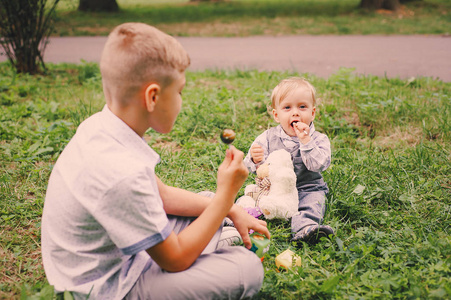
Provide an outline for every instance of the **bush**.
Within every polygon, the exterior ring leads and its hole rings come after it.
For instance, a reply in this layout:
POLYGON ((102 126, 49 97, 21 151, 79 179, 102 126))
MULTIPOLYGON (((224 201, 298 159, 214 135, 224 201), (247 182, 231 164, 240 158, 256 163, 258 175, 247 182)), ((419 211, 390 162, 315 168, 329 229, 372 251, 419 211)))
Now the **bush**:
POLYGON ((52 0, 52 4, 48 5, 46 0, 0 0, 0 44, 11 63, 18 73, 26 73, 35 74, 41 72, 40 65, 45 71, 45 65, 43 59, 43 55, 50 35, 53 29, 53 18, 56 6, 59 0, 52 0))

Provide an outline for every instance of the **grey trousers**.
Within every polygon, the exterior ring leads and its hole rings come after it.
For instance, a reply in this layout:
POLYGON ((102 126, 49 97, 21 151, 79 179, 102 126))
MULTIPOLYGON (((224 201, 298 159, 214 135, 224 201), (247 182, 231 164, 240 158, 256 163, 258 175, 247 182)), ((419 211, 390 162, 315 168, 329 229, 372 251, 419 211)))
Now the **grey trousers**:
MULTIPOLYGON (((235 299, 250 298, 258 292, 262 285, 264 274, 261 260, 252 252, 241 246, 230 246, 216 250, 222 226, 217 232, 201 255, 189 269, 181 272, 172 273, 161 269, 156 263, 152 263, 148 269, 143 273, 125 299, 129 300, 144 299, 184 299, 235 299)), ((178 233, 192 222, 193 218, 171 217, 170 219, 174 232, 178 233)))
POLYGON ((292 217, 291 224, 291 230, 294 235, 301 230, 307 227, 314 225, 321 225, 323 220, 326 209, 325 198, 326 200, 326 193, 323 191, 313 191, 309 192, 299 192, 299 200, 298 213, 292 217))

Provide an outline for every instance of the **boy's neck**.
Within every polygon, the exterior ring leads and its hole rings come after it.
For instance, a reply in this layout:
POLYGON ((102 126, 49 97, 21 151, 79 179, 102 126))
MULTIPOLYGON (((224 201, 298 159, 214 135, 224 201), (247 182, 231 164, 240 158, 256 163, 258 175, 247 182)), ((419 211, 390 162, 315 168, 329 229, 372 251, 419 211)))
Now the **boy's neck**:
POLYGON ((141 125, 146 123, 142 121, 142 117, 139 110, 137 110, 134 106, 130 105, 125 107, 112 104, 114 103, 107 103, 108 107, 114 115, 115 115, 130 127, 134 131, 141 137, 143 137, 148 128, 145 127, 141 125))

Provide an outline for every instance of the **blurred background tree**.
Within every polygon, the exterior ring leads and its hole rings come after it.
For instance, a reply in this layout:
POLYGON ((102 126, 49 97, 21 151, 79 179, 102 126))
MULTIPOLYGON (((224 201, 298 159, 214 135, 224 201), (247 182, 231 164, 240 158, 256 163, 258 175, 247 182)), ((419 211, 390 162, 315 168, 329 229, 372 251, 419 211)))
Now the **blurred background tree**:
POLYGON ((60 0, 0 0, 0 45, 9 60, 18 73, 26 73, 35 74, 41 72, 41 67, 45 71, 45 65, 43 59, 43 55, 50 35, 54 27, 54 15, 56 6, 60 0))
POLYGON ((402 3, 413 1, 422 1, 420 0, 361 0, 360 5, 361 8, 374 10, 377 9, 398 10, 401 6, 402 3))
POLYGON ((400 5, 400 4, 399 0, 362 0, 360 4, 361 9, 362 8, 369 9, 382 9, 395 10, 399 9, 400 5))
POLYGON ((117 0, 80 0, 78 10, 81 11, 96 11, 111 12, 118 11, 119 7, 116 1, 117 0))
MULTIPOLYGON (((374 10, 377 9, 397 10, 401 7, 401 3, 412 1, 422 1, 420 0, 361 0, 360 5, 361 8, 374 10)), ((191 2, 219 2, 224 0, 188 0, 191 2)), ((88 1, 90 0, 86 0, 84 1, 88 1)), ((107 0, 102 0, 105 1, 107 0)))

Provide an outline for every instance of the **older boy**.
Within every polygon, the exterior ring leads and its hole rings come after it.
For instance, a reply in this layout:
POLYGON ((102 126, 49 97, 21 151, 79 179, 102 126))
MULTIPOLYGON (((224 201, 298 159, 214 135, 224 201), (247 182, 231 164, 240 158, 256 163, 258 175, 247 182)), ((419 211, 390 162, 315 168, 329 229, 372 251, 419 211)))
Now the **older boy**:
POLYGON ((335 232, 330 226, 322 224, 325 211, 325 200, 328 188, 322 177, 321 172, 327 169, 331 161, 331 152, 329 139, 326 135, 316 131, 313 122, 316 111, 316 100, 314 87, 304 78, 293 77, 281 81, 274 89, 271 96, 274 120, 280 125, 271 128, 259 135, 253 143, 245 159, 245 163, 249 170, 253 172, 263 163, 271 152, 281 149, 285 149, 291 154, 297 179, 296 185, 299 197, 298 214, 294 215, 291 220, 292 240, 300 246, 302 241, 314 244, 318 242, 321 237, 327 237, 335 232))
POLYGON ((270 237, 265 223, 258 221, 233 204, 236 195, 247 176, 247 170, 243 163, 243 153, 232 147, 226 152, 226 156, 218 171, 216 194, 211 198, 166 185, 156 176, 154 169, 159 160, 158 154, 145 143, 142 137, 149 127, 162 133, 170 132, 181 108, 181 93, 185 83, 184 71, 189 66, 189 56, 175 39, 150 26, 139 23, 125 23, 114 29, 107 40, 100 63, 106 104, 103 110, 84 121, 57 161, 50 177, 42 220, 42 252, 45 271, 48 279, 57 292, 70 291, 78 299, 124 299, 188 299, 237 298, 250 297, 259 291, 263 278, 263 269, 257 256, 243 247, 227 247, 216 249, 223 219, 227 216, 233 219, 246 247, 250 248, 249 230, 253 229, 270 237))

